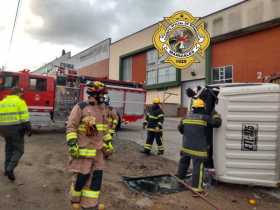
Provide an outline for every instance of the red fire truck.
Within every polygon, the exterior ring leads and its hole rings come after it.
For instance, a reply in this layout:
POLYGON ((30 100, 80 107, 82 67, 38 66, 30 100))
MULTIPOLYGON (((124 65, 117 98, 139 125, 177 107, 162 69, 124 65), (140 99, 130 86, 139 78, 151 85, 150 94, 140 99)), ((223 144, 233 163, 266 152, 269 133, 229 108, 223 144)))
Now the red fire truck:
POLYGON ((109 80, 105 78, 79 77, 74 74, 63 74, 52 76, 41 75, 30 73, 27 69, 19 72, 0 72, 0 100, 2 100, 4 96, 8 95, 13 87, 20 87, 24 89, 24 98, 26 101, 30 112, 32 125, 36 128, 47 127, 58 127, 63 126, 73 106, 80 101, 87 99, 85 83, 90 80, 94 81, 98 80, 106 84, 108 88, 108 92, 110 99, 111 105, 117 112, 122 122, 125 123, 133 122, 143 118, 146 93, 141 84, 113 80, 109 80))

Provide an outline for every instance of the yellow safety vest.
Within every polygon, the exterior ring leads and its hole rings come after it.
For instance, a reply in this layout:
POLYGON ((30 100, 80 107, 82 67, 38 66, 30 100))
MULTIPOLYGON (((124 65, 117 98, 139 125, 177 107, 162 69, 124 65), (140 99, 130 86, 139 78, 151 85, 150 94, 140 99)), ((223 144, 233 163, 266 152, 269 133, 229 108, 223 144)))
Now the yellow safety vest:
POLYGON ((1 102, 0 100, 0 126, 3 125, 17 125, 29 121, 29 115, 28 108, 24 100, 22 100, 19 96, 15 95, 8 95, 10 96, 6 96, 1 102))

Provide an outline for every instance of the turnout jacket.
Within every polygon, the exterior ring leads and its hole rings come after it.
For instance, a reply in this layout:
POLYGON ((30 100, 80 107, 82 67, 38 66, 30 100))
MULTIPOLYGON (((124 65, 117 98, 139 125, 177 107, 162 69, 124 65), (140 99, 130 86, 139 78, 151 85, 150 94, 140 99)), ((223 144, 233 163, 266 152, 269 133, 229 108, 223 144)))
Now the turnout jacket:
POLYGON ((149 131, 156 131, 156 127, 158 132, 159 131, 162 129, 162 125, 164 121, 164 114, 162 110, 159 106, 152 106, 148 111, 145 117, 145 118, 144 124, 146 124, 149 131))
POLYGON ((189 113, 186 118, 181 121, 178 127, 179 132, 183 135, 183 140, 181 152, 182 152, 186 154, 197 157, 206 158, 207 156, 208 145, 207 144, 207 126, 218 127, 221 125, 221 120, 218 114, 214 114, 213 116, 203 114, 189 113))
POLYGON ((91 106, 88 102, 81 102, 74 106, 69 116, 68 121, 66 128, 66 140, 69 141, 72 139, 77 139, 77 143, 79 147, 79 157, 70 160, 69 165, 70 171, 84 174, 88 174, 93 170, 102 170, 104 166, 103 153, 102 149, 104 145, 103 140, 104 136, 107 132, 108 129, 106 116, 107 116, 106 110, 104 106, 96 104, 91 106), (91 135, 87 135, 87 128, 84 119, 87 119, 89 117, 95 119, 94 127, 94 131, 91 135))

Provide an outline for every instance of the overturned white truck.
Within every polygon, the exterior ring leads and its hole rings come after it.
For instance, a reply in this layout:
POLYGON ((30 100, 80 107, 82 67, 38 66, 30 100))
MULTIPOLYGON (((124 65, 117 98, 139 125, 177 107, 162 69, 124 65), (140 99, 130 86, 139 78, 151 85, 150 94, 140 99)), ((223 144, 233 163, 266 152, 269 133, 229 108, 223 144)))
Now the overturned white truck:
POLYGON ((214 130, 213 139, 213 156, 216 174, 216 179, 223 182, 241 184, 275 187, 280 186, 280 85, 267 83, 260 84, 241 84, 219 85, 218 103, 215 108, 221 115, 223 122, 220 128, 214 130))

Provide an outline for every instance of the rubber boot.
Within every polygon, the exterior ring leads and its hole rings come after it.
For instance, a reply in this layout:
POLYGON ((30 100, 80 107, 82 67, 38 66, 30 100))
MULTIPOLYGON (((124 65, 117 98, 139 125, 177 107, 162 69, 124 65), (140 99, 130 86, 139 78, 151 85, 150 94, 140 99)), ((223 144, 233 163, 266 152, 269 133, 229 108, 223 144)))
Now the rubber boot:
POLYGON ((157 152, 158 155, 163 155, 164 154, 164 150, 158 150, 158 154, 157 152))
POLYGON ((79 203, 73 203, 72 205, 71 203, 72 209, 73 210, 81 210, 81 207, 79 203))
POLYGON ((142 153, 148 155, 150 155, 150 152, 152 151, 145 149, 144 149, 140 151, 142 153))
POLYGON ((9 180, 13 182, 16 180, 14 179, 16 179, 13 171, 7 171, 7 175, 9 180))

